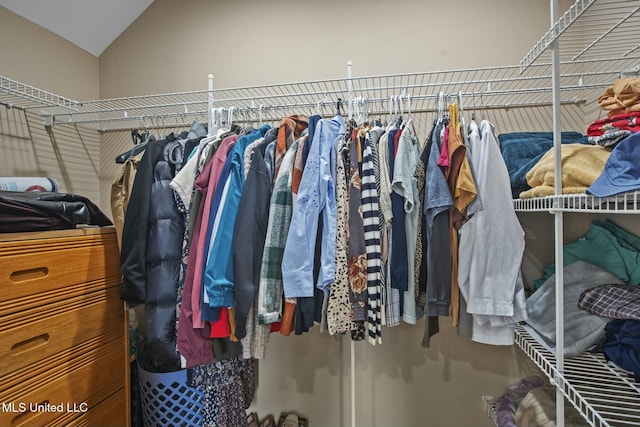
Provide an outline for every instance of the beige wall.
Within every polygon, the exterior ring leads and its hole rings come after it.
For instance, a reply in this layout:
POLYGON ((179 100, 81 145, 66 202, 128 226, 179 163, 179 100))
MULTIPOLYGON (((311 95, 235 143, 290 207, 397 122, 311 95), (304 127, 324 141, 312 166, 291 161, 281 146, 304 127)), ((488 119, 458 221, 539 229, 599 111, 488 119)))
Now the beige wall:
MULTIPOLYGON (((46 129, 39 109, 27 111, 0 106, 0 174, 4 176, 45 176, 54 178, 60 183, 60 191, 79 194, 87 197, 98 204, 100 200, 99 178, 100 160, 99 136, 97 132, 86 129, 69 126, 56 126, 46 129)), ((96 99, 99 95, 98 74, 98 59, 82 49, 0 6, 0 75, 76 100, 96 99)))
MULTIPOLYGON (((100 97, 104 98, 207 89, 207 74, 214 73, 216 88, 222 88, 346 77, 346 60, 353 61, 353 77, 363 76, 517 64, 549 26, 549 3, 541 0, 493 0, 481 2, 462 0, 447 2, 436 0, 367 1, 363 0, 308 2, 281 0, 274 3, 257 0, 230 1, 188 0, 180 1, 157 0, 100 55, 100 97), (522 26, 524 16, 528 25, 522 26)), ((550 107, 491 112, 489 117, 498 127, 499 132, 551 129, 552 119, 550 107)), ((131 146, 127 132, 103 134, 101 173, 101 205, 107 209, 111 183, 119 167, 111 159, 131 146)), ((583 110, 574 108, 563 111, 564 129, 581 130, 583 123, 583 110)), ((572 2, 561 0, 559 10, 565 11, 572 2)))
MULTIPOLYGON (((461 340, 445 318, 441 318, 441 333, 433 337, 429 350, 420 347, 423 331, 422 322, 415 326, 403 324, 395 328, 383 328, 383 344, 375 347, 363 342, 354 343, 356 396, 354 403, 357 426, 386 427, 392 426, 489 427, 493 425, 481 396, 499 396, 510 385, 527 376, 538 374, 534 365, 514 347, 494 347, 461 340)), ((321 426, 351 426, 351 372, 350 368, 351 344, 349 338, 338 341, 316 330, 302 336, 283 337, 274 333, 268 345, 266 359, 259 363, 258 393, 250 410, 255 411, 261 416, 274 412, 277 418, 281 411, 296 410, 308 417, 311 424, 321 426)))
POLYGON ((51 32, 15 14, 0 5, 0 75, 79 101, 95 99, 99 97, 99 65, 98 58, 51 32))
MULTIPOLYGON (((429 0, 370 1, 364 0, 326 0, 321 2, 242 0, 185 0, 181 1, 157 0, 100 56, 101 97, 206 89, 206 75, 212 72, 217 88, 344 77, 346 73, 346 61, 352 59, 354 76, 516 64, 549 26, 548 2, 527 0, 453 1, 429 0)), ((566 8, 569 2, 565 0, 560 3, 566 8)))

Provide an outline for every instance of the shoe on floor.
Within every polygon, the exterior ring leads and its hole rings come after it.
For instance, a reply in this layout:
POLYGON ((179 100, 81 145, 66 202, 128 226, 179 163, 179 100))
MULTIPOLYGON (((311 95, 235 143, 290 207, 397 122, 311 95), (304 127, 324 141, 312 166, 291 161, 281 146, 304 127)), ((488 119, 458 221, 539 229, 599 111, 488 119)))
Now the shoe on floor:
POLYGON ((260 427, 276 427, 275 419, 273 415, 271 413, 264 418, 260 424, 260 427))
POLYGON ((253 412, 247 415, 247 427, 259 427, 259 419, 257 413, 253 412))
POLYGON ((290 412, 292 413, 287 414, 281 425, 278 427, 299 427, 299 419, 297 414, 293 412, 290 412))

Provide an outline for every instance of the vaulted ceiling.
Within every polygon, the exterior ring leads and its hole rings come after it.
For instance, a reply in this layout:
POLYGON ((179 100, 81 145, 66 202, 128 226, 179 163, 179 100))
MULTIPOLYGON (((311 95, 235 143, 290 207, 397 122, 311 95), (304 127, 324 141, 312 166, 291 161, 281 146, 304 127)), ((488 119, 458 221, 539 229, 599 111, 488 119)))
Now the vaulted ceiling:
POLYGON ((154 0, 0 0, 0 5, 25 18, 47 29, 82 48, 98 57, 154 0))

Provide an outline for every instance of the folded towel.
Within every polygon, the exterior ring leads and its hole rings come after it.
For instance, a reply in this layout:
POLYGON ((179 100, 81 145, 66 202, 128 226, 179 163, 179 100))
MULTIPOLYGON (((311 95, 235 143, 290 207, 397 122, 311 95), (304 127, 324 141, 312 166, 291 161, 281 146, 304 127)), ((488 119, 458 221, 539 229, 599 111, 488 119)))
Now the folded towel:
POLYGON ((640 131, 640 112, 630 112, 628 113, 618 114, 599 119, 596 120, 589 125, 587 129, 587 134, 589 137, 596 136, 600 136, 610 131, 623 130, 627 130, 633 133, 640 131))

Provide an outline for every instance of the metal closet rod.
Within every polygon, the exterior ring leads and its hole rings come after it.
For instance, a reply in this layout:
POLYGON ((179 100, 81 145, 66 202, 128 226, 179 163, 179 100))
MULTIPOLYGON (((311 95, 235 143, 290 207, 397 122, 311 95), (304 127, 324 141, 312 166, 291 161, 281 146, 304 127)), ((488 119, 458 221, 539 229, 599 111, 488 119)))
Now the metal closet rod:
MULTIPOLYGON (((185 107, 185 111, 131 116, 127 111, 135 111, 135 108, 127 109, 115 109, 104 110, 100 113, 123 113, 117 117, 97 117, 82 118, 94 113, 75 113, 54 115, 54 124, 80 124, 103 123, 122 121, 141 120, 158 118, 179 117, 183 115, 207 115, 206 110, 189 111, 185 107), (67 121, 56 119, 65 116, 69 117, 67 121)), ((257 111, 261 108, 265 110, 323 107, 335 105, 335 101, 329 101, 325 100, 272 105, 267 104, 255 106, 255 98, 237 98, 233 99, 214 100, 214 104, 227 109, 234 107, 238 112, 245 112, 250 110, 257 111), (252 100, 252 107, 237 107, 228 104, 238 102, 246 102, 252 100)), ((532 94, 550 92, 551 88, 543 87, 469 92, 460 92, 466 98, 488 98, 502 96, 532 94)), ((385 103, 396 98, 403 100, 410 99, 414 101, 437 100, 439 94, 417 95, 406 94, 386 97, 363 98, 367 106, 385 103)), ((575 86, 565 86, 563 90, 580 90, 597 89, 607 87, 610 83, 589 85, 575 86)), ((141 107, 139 109, 156 109, 180 106, 184 107, 185 103, 173 103, 175 104, 141 107)), ((512 103, 505 102, 493 104, 498 109, 508 105, 512 108, 517 105, 530 106, 530 103, 512 103)), ((459 93, 447 93, 446 95, 455 97, 459 93)), ((355 91, 355 97, 359 96, 360 91, 355 91)), ((344 95, 341 91, 333 95, 344 95)), ((188 105, 202 104, 203 103, 191 103, 188 105)), ((294 94, 290 97, 295 98, 294 94)))
MULTIPOLYGON (((147 109, 155 109, 171 107, 183 107, 187 114, 189 106, 206 104, 206 100, 190 100, 148 104, 132 105, 116 105, 120 102, 151 99, 163 97, 195 95, 207 94, 206 90, 176 94, 149 95, 140 97, 128 98, 118 98, 109 100, 93 101, 83 104, 85 111, 79 111, 75 114, 90 114, 133 111, 147 109), (104 105, 104 108, 86 109, 87 105, 104 105)), ((401 83, 383 86, 356 87, 353 92, 384 92, 395 91, 399 92, 424 88, 437 88, 478 85, 485 85, 515 82, 528 82, 551 79, 551 75, 537 75, 526 77, 507 77, 497 78, 465 79, 447 82, 425 83, 401 83)), ((347 92, 346 88, 319 89, 299 92, 292 91, 279 93, 257 94, 247 94, 242 96, 228 97, 216 99, 216 92, 227 92, 232 90, 223 89, 218 91, 214 90, 214 102, 221 102, 258 101, 291 97, 320 97, 325 98, 332 95, 343 94, 347 92)), ((562 78, 585 78, 593 76, 610 75, 617 76, 619 71, 598 71, 600 72, 571 73, 563 74, 562 78)), ((487 91, 477 91, 485 95, 497 95, 508 92, 488 89, 487 91)), ((549 90, 548 88, 524 88, 520 90, 531 91, 549 90)), ((519 94, 518 89, 512 89, 507 93, 519 94)), ((248 92, 251 88, 237 89, 248 92)), ((287 84, 282 86, 292 86, 296 84, 287 84)), ((308 83, 299 83, 300 87, 308 83)), ((353 78, 357 80, 366 78, 353 78)))
MULTIPOLYGON (((423 77, 450 74, 468 74, 498 70, 517 70, 518 66, 507 66, 505 67, 493 67, 433 72, 354 77, 350 79, 344 78, 299 82, 217 89, 213 89, 214 96, 230 92, 244 92, 259 91, 315 86, 323 84, 334 87, 322 90, 316 89, 312 91, 304 90, 300 93, 294 92, 285 92, 247 95, 240 97, 219 97, 229 100, 242 100, 276 98, 290 96, 319 95, 345 92, 346 88, 340 87, 336 89, 335 84, 344 83, 348 80, 357 83, 368 80, 385 80, 423 77)), ((153 108, 169 106, 189 105, 206 102, 203 96, 202 100, 188 100, 165 103, 118 105, 124 103, 165 98, 198 96, 207 94, 208 90, 198 90, 194 91, 166 93, 86 101, 79 104, 81 113, 100 112, 106 112, 114 110, 153 108), (106 108, 91 108, 102 105, 106 108), (108 107, 116 104, 118 107, 108 107)), ((374 84, 370 87, 357 87, 353 90, 387 90, 454 86, 522 81, 529 81, 552 78, 548 73, 543 75, 502 77, 485 77, 478 79, 462 79, 445 82, 410 83, 408 82, 389 85, 382 85, 374 84)), ((576 72, 561 74, 564 78, 606 75, 618 75, 619 71, 576 72)), ((573 66, 602 61, 604 60, 584 60, 564 63, 573 66)))
MULTIPOLYGON (((443 87, 484 82, 484 84, 531 80, 538 78, 545 78, 547 64, 538 63, 530 65, 533 70, 545 70, 545 76, 520 76, 521 80, 514 80, 504 75, 520 70, 519 66, 484 67, 465 69, 355 77, 275 84, 261 85, 213 90, 213 95, 222 98, 230 98, 226 95, 247 94, 246 98, 264 99, 284 97, 286 91, 296 90, 298 96, 309 95, 314 91, 319 95, 338 92, 337 88, 342 89, 348 80, 356 86, 355 90, 375 90, 409 89, 409 87, 443 87), (321 92, 317 89, 320 85, 324 87, 321 92), (442 82, 442 79, 449 79, 449 82, 442 82), (482 78, 474 80, 475 75, 482 78), (390 82, 394 85, 381 84, 390 82), (493 74, 495 78, 486 77, 493 74)), ((5 77, 0 74, 0 92, 7 94, 9 98, 2 101, 27 109, 50 107, 64 109, 64 111, 50 113, 56 115, 90 113, 98 113, 105 110, 155 108, 163 101, 170 101, 163 104, 169 106, 197 104, 199 100, 205 106, 207 101, 208 90, 200 90, 93 100, 81 102, 69 99, 5 77), (33 102, 26 105, 20 101, 25 100, 33 102)), ((562 64, 570 70, 579 70, 569 76, 612 75, 618 72, 606 71, 584 74, 579 72, 581 66, 595 63, 618 64, 622 58, 600 58, 566 62, 562 64)), ((639 48, 640 44, 634 44, 626 54, 626 56, 639 48)), ((628 56, 625 61, 640 59, 628 56)))
MULTIPOLYGON (((190 116, 196 116, 207 117, 207 111, 196 111, 187 113, 178 113, 160 114, 153 116, 132 116, 125 118, 116 118, 69 122, 60 124, 111 123, 129 121, 137 121, 141 123, 141 127, 148 129, 165 129, 191 126, 185 121, 175 121, 168 124, 164 123, 160 124, 160 120, 186 118, 190 116), (143 120, 152 120, 151 125, 145 125, 143 120), (152 124, 155 119, 157 124, 152 124)), ((552 106, 552 102, 524 102, 522 103, 512 103, 477 105, 463 105, 467 111, 478 110, 504 110, 528 108, 539 108, 552 106)), ((254 123, 259 121, 258 108, 234 108, 233 111, 242 117, 232 119, 233 123, 254 123), (247 114, 253 117, 250 119, 246 118, 247 114)), ((319 104, 297 104, 299 105, 275 106, 264 106, 262 110, 266 112, 272 112, 292 110, 299 108, 317 107, 319 104)), ((437 113, 439 109, 435 108, 426 108, 412 109, 411 114, 437 113)), ((572 105, 578 106, 586 104, 586 99, 574 99, 560 102, 564 105, 572 105)), ((388 115, 393 113, 386 109, 377 109, 364 112, 370 115, 388 115)), ((130 130, 132 126, 127 127, 109 128, 101 128, 100 132, 113 132, 130 130)), ((262 118, 263 123, 281 120, 283 116, 270 115, 262 118)), ((321 107, 334 106, 336 103, 324 103, 321 107)), ((335 113, 327 114, 322 112, 322 117, 332 117, 335 113)), ((223 107, 227 112, 229 108, 223 107)), ((408 113, 407 109, 402 113, 408 113)))

